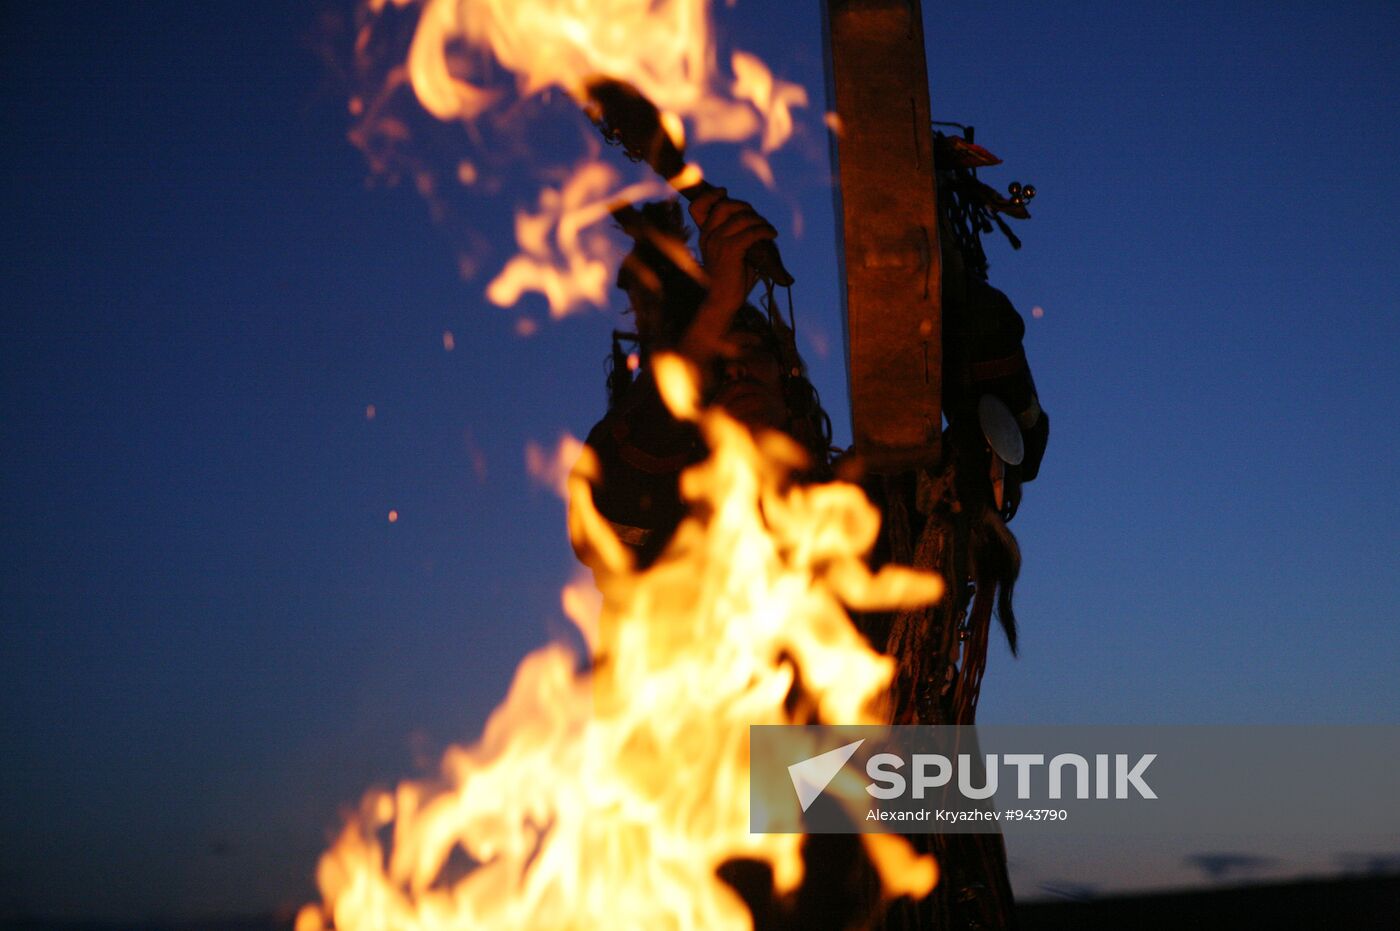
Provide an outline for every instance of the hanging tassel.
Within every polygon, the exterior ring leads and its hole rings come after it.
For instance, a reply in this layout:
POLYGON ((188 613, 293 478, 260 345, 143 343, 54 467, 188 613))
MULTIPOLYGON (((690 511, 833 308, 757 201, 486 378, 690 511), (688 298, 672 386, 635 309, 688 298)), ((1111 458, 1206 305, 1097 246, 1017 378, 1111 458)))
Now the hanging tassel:
POLYGON ((636 339, 636 335, 615 330, 612 332, 611 351, 607 366, 606 384, 609 410, 615 407, 633 383, 633 374, 629 365, 629 355, 624 349, 622 343, 624 339, 636 339))

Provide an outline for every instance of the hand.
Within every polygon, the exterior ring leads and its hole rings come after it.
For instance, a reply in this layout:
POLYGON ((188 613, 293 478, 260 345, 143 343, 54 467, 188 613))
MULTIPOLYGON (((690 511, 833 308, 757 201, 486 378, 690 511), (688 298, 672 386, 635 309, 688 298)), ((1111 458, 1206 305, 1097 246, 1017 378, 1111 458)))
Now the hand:
POLYGON ((744 260, 748 251, 756 242, 775 239, 778 231, 747 203, 729 199, 724 188, 714 188, 695 198, 690 205, 690 213, 700 231, 699 243, 703 264, 710 281, 708 294, 683 342, 683 349, 693 360, 702 363, 713 357, 722 346, 722 339, 734 315, 743 304, 758 278, 744 260))
POLYGON ((725 188, 715 188, 697 197, 689 206, 690 213, 700 231, 699 244, 704 267, 711 280, 710 291, 715 301, 737 308, 743 303, 756 280, 756 275, 744 260, 748 250, 758 241, 775 239, 778 231, 746 202, 729 199, 725 188))

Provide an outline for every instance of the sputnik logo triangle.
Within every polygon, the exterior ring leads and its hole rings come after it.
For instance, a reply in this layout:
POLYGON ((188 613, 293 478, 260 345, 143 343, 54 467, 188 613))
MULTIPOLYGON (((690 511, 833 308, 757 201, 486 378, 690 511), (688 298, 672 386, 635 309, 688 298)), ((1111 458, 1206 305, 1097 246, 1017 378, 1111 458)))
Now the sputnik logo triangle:
POLYGON ((803 812, 807 811, 810 806, 835 777, 865 740, 861 739, 830 751, 811 757, 789 766, 788 770, 803 812))

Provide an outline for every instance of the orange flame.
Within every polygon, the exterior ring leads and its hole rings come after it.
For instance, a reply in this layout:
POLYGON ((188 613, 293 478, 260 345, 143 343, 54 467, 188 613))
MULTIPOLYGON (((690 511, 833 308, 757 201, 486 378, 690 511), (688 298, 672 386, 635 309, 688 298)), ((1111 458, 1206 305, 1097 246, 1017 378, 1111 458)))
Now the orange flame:
POLYGON ((733 92, 736 98, 747 100, 765 117, 760 150, 746 149, 741 155, 741 162, 770 190, 776 186, 767 155, 782 146, 793 133, 792 107, 805 107, 808 103, 807 93, 801 86, 775 79, 761 60, 747 53, 735 52, 732 58, 732 66, 736 76, 733 86, 733 92))
MULTIPOLYGON (((377 14, 387 6, 421 7, 405 65, 391 71, 387 91, 407 80, 423 109, 442 121, 476 121, 490 112, 507 112, 512 100, 559 88, 582 104, 590 81, 603 77, 629 82, 658 107, 663 125, 678 143, 689 133, 696 141, 758 142, 743 152, 743 163, 771 188, 773 183, 768 157, 793 135, 792 110, 809 102, 804 88, 776 78, 758 57, 736 49, 729 57, 732 80, 720 73, 707 0, 367 0, 370 11, 377 14), (500 66, 514 77, 515 95, 487 79, 500 66)), ((491 302, 509 307, 527 292, 543 293, 555 318, 585 305, 605 306, 609 267, 620 257, 600 236, 586 232, 606 214, 595 207, 659 194, 662 188, 622 189, 618 177, 595 164, 585 164, 562 187, 542 192, 536 209, 516 211, 516 234, 520 252, 487 288, 491 302)), ((382 101, 367 105, 357 97, 353 107, 386 138, 401 144, 408 131, 381 111, 382 101)), ((454 169, 461 184, 469 187, 482 181, 478 166, 463 160, 454 169)), ((372 135, 361 128, 353 135, 375 162, 384 160, 370 146, 372 135)), ((700 179, 699 166, 691 166, 689 183, 700 179)), ((359 46, 367 46, 369 33, 361 33, 359 46)))
POLYGON ((667 190, 660 181, 642 182, 618 189, 618 176, 609 166, 596 161, 583 164, 560 189, 547 188, 540 192, 538 213, 519 211, 516 216, 516 238, 522 252, 511 259, 487 288, 487 298, 499 306, 513 306, 524 292, 533 291, 543 294, 549 302, 551 317, 561 317, 585 301, 599 307, 606 306, 613 279, 612 271, 620 256, 612 240, 597 224, 621 204, 662 194, 667 190))
POLYGON ((583 443, 566 432, 561 436, 552 452, 547 451, 539 444, 533 441, 528 443, 525 450, 526 473, 543 486, 551 489, 561 498, 568 500, 568 480, 584 450, 583 443))
MULTIPOLYGON (((731 97, 721 93, 707 0, 425 0, 409 55, 408 73, 418 99, 426 110, 442 120, 477 118, 501 98, 501 92, 463 76, 458 49, 485 52, 514 75, 518 93, 522 98, 555 86, 583 101, 586 83, 601 76, 630 82, 662 110, 694 121, 697 140, 741 140, 762 132, 764 152, 779 147, 791 132, 790 107, 807 105, 806 92, 797 85, 774 80, 765 65, 751 54, 736 51, 730 59, 735 75, 731 97)), ((386 0, 371 0, 371 10, 379 11, 386 0)), ((396 6, 408 6, 413 0, 392 0, 396 6)))
MULTIPOLYGON (((571 534, 597 572, 603 604, 571 584, 563 599, 594 651, 592 672, 579 672, 577 658, 563 646, 548 646, 523 660, 505 702, 492 714, 478 744, 448 750, 437 779, 369 794, 322 861, 317 874, 325 905, 307 905, 298 917, 296 931, 405 928, 602 929, 629 927, 686 929, 749 928, 752 921, 740 897, 715 875, 718 866, 738 856, 767 862, 780 895, 802 883, 801 835, 749 833, 748 725, 793 723, 787 700, 797 683, 820 722, 880 723, 882 697, 892 675, 892 661, 870 650, 843 607, 883 609, 929 602, 943 591, 936 576, 890 567, 873 576, 860 558, 876 538, 879 514, 851 484, 795 485, 789 478, 803 458, 795 443, 776 433, 756 437, 720 412, 698 413, 694 383, 678 359, 657 359, 659 384, 678 416, 698 417, 713 455, 682 475, 682 494, 696 506, 660 560, 646 572, 632 572, 629 554, 593 506, 587 478, 596 465, 585 448, 568 480, 571 534)), ((886 896, 926 894, 937 879, 936 865, 895 835, 862 835, 886 896)))

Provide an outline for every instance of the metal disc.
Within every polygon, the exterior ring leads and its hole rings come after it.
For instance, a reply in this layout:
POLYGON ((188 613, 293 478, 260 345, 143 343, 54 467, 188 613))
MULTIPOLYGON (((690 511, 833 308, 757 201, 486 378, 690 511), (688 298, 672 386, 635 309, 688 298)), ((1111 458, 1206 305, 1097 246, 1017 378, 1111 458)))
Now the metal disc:
POLYGON ((1009 465, 1019 465, 1024 457, 1024 445, 1020 428, 1014 416, 1003 402, 996 395, 987 394, 982 396, 979 402, 979 420, 981 428, 988 443, 997 456, 1009 465))

